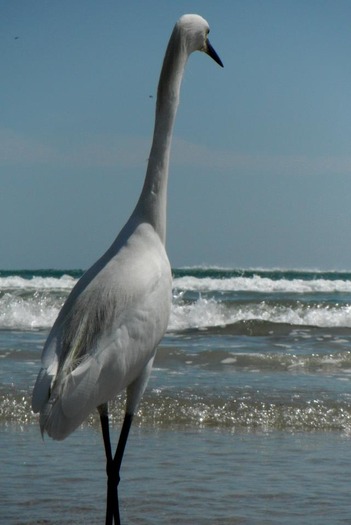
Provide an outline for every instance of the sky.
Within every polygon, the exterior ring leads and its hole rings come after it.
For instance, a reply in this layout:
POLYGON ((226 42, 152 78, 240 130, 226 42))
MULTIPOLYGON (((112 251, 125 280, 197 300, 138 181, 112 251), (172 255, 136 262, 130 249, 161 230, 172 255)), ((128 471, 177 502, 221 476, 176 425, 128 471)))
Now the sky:
POLYGON ((0 269, 87 268, 109 247, 133 209, 142 186, 152 135, 158 77, 168 39, 177 19, 184 13, 197 13, 206 18, 210 26, 210 41, 224 63, 224 70, 203 53, 194 53, 187 64, 174 133, 168 189, 167 251, 173 267, 209 265, 232 268, 291 268, 333 270, 351 270, 351 2, 347 0, 203 0, 199 1, 131 0, 0 0, 0 85, 1 107, 0 130, 0 269))

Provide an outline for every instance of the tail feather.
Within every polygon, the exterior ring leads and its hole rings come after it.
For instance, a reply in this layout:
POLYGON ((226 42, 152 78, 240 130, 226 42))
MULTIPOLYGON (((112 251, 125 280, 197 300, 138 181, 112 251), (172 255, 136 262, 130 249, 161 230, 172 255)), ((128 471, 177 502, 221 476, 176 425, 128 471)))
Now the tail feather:
MULTIPOLYGON (((76 369, 68 373, 61 373, 56 377, 54 387, 52 391, 45 399, 43 404, 39 403, 39 398, 35 408, 39 406, 40 412, 40 426, 43 434, 45 432, 54 439, 62 440, 75 430, 89 415, 99 405, 98 394, 98 379, 101 369, 97 362, 92 356, 82 362, 76 369)), ((42 382, 47 380, 44 373, 42 382)), ((48 389, 46 391, 48 395, 48 389)))
POLYGON ((48 401, 50 397, 50 392, 53 376, 48 374, 47 368, 41 368, 36 381, 33 392, 32 401, 32 409, 35 414, 41 411, 48 401))

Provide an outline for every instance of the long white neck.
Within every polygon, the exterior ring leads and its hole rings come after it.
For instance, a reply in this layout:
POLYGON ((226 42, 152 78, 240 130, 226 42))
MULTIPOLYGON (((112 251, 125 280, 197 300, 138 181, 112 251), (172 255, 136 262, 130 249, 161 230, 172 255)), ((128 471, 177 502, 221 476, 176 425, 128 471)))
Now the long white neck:
POLYGON ((185 65, 188 57, 188 53, 182 41, 180 32, 176 26, 171 36, 166 52, 162 68, 158 87, 154 133, 146 175, 143 188, 132 218, 150 223, 158 234, 163 243, 165 243, 166 229, 167 184, 168 178, 169 161, 173 128, 179 100, 179 93, 185 65))

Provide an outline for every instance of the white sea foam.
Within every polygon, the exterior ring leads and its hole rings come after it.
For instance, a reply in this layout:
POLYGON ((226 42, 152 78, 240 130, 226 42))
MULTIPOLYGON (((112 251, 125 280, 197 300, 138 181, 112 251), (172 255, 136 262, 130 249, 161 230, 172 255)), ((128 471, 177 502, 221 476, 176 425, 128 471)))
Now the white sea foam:
POLYGON ((192 328, 204 328, 229 325, 244 321, 264 321, 274 323, 290 324, 297 326, 336 327, 351 327, 351 306, 347 305, 340 307, 324 307, 320 305, 309 306, 299 305, 293 307, 281 305, 272 305, 264 302, 257 304, 252 304, 236 306, 235 303, 229 307, 223 303, 217 302, 212 299, 206 299, 201 297, 196 302, 189 304, 174 303, 169 326, 169 330, 184 330, 192 328))
POLYGON ((47 329, 51 327, 55 320, 58 314, 63 301, 52 301, 50 297, 35 295, 28 297, 30 298, 17 297, 6 292, 0 299, 0 329, 22 330, 33 329, 47 329))
MULTIPOLYGON (((351 306, 347 305, 340 307, 331 307, 325 308, 319 305, 307 307, 301 306, 292 307, 281 305, 273 306, 266 303, 252 304, 237 306, 233 304, 229 307, 223 303, 217 302, 213 299, 208 299, 200 297, 196 302, 188 303, 174 302, 172 309, 169 327, 170 331, 180 331, 192 328, 204 328, 225 326, 239 322, 252 320, 301 326, 336 327, 351 327, 351 306)), ((51 297, 38 294, 29 298, 15 297, 9 294, 4 294, 0 299, 0 329, 49 329, 55 320, 64 301, 63 297, 58 300, 53 301, 51 297)))
MULTIPOLYGON (((337 305, 334 300, 317 299, 319 292, 327 293, 351 293, 351 283, 347 280, 331 280, 319 278, 312 280, 295 279, 291 280, 284 279, 276 280, 256 275, 252 277, 214 278, 199 278, 188 276, 174 279, 175 290, 169 330, 185 330, 191 328, 219 327, 250 320, 265 321, 275 323, 287 323, 293 325, 328 327, 351 327, 351 305, 341 303, 337 305), (287 303, 278 299, 272 303, 263 294, 273 294, 274 292, 281 293, 316 294, 313 303, 304 303, 302 298, 287 303), (221 300, 226 298, 225 292, 243 292, 243 301, 221 300), (262 300, 250 301, 245 292, 262 292, 262 300), (186 291, 194 291, 199 294, 195 301, 185 301, 186 291), (211 291, 220 293, 216 298, 208 298, 204 294, 211 291)), ((49 329, 55 320, 65 300, 77 280, 69 275, 58 277, 46 277, 34 276, 30 279, 15 275, 0 278, 0 329, 49 329)))
POLYGON ((256 275, 252 277, 237 277, 221 279, 217 278, 199 278, 191 276, 186 276, 174 279, 174 287, 178 289, 201 292, 206 292, 217 291, 221 292, 234 291, 240 291, 266 293, 314 293, 325 292, 323 293, 351 292, 351 281, 347 280, 341 280, 315 279, 311 280, 297 279, 291 279, 293 280, 283 279, 276 280, 256 275))
POLYGON ((26 279, 20 276, 12 275, 14 276, 0 277, 0 291, 7 290, 70 290, 74 285, 77 280, 68 275, 63 275, 59 278, 51 277, 45 277, 35 276, 30 279, 26 279))
MULTIPOLYGON (((251 277, 213 278, 208 277, 200 278, 192 276, 187 276, 175 278, 173 282, 173 288, 180 290, 184 290, 200 292, 207 292, 216 291, 220 292, 233 291, 255 292, 270 293, 278 292, 299 293, 316 293, 320 292, 331 293, 336 293, 340 292, 351 293, 351 280, 334 279, 336 280, 318 278, 309 280, 303 279, 272 279, 258 275, 251 277)), ((45 277, 35 276, 30 279, 27 279, 20 276, 12 275, 14 276, 0 277, 0 290, 16 289, 39 290, 69 290, 73 287, 77 280, 69 275, 63 275, 60 277, 45 277)))
POLYGON ((169 326, 169 330, 183 330, 191 328, 204 328, 212 326, 219 326, 228 324, 229 319, 228 313, 223 305, 212 299, 208 300, 200 297, 195 303, 188 304, 176 303, 173 304, 169 326))
POLYGON ((34 329, 49 329, 55 320, 65 299, 77 280, 67 274, 57 278, 53 277, 48 277, 34 276, 29 279, 16 275, 0 278, 0 329, 15 329, 19 330, 34 329))

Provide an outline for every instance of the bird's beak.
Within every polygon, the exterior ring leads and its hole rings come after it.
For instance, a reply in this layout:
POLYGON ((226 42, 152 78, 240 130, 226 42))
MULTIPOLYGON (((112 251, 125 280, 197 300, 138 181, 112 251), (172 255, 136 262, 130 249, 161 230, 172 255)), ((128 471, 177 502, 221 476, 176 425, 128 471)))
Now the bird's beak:
POLYGON ((224 67, 222 62, 218 55, 210 43, 208 39, 207 41, 207 47, 205 51, 210 57, 222 67, 224 67))

